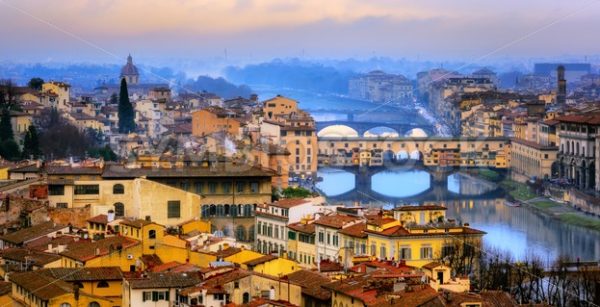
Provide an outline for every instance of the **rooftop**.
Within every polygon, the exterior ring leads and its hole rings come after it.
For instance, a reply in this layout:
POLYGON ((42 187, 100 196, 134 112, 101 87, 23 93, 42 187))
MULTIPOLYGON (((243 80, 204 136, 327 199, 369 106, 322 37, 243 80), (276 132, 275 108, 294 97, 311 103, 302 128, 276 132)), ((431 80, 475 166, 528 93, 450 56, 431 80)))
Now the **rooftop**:
POLYGON ((63 225, 58 225, 53 222, 49 221, 28 228, 24 228, 15 232, 0 236, 0 240, 2 240, 17 245, 23 244, 23 243, 40 237, 49 235, 50 234, 62 230, 68 227, 63 225))
POLYGON ((139 241, 119 236, 113 236, 115 237, 110 237, 100 240, 92 242, 82 242, 78 244, 70 244, 65 251, 63 251, 60 255, 83 262, 99 257, 107 255, 113 252, 131 247, 140 244, 139 241))
POLYGON ((183 288, 196 285, 202 281, 199 273, 172 273, 167 272, 163 273, 148 273, 145 277, 128 279, 129 284, 132 289, 178 288, 183 288))

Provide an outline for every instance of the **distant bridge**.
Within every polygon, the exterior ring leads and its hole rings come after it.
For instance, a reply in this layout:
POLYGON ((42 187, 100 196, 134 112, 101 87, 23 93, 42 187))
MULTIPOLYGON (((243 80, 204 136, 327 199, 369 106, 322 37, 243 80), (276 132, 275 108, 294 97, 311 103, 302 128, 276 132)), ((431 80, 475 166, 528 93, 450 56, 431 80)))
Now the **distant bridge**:
POLYGON ((344 126, 354 129, 360 137, 364 136, 366 132, 374 128, 383 127, 391 129, 398 133, 399 136, 403 136, 411 130, 418 128, 422 129, 428 136, 433 135, 435 130, 433 126, 424 124, 404 123, 382 122, 364 122, 344 120, 336 120, 334 121, 325 121, 317 122, 316 125, 317 131, 319 132, 328 127, 337 125, 344 126))
MULTIPOLYGON (((451 169, 441 170, 438 168, 424 168, 430 171, 430 185, 427 189, 416 194, 399 197, 387 195, 377 192, 372 189, 372 176, 376 173, 390 169, 385 167, 375 168, 369 168, 347 167, 341 168, 333 167, 355 174, 355 185, 353 189, 337 195, 328 196, 328 198, 334 201, 365 201, 387 203, 397 205, 416 202, 459 200, 489 199, 501 197, 503 194, 502 190, 494 184, 482 182, 482 185, 489 185, 486 191, 479 194, 468 193, 462 194, 453 192, 448 189, 448 176, 458 171, 458 169, 451 169)), ((459 188, 462 190, 469 190, 470 184, 463 185, 459 188)), ((408 168, 413 170, 416 168, 408 168)))

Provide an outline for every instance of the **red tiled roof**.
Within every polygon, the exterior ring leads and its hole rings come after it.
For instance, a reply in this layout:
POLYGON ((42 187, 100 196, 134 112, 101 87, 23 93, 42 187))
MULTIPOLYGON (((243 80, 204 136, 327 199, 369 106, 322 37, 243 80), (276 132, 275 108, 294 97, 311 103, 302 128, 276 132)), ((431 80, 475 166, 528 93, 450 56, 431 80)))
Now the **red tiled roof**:
POLYGON ((344 228, 338 232, 339 233, 353 237, 362 238, 366 238, 369 236, 363 231, 366 229, 366 225, 363 221, 359 223, 355 223, 357 224, 344 228))
POLYGON ((359 219, 360 218, 356 217, 345 215, 338 214, 334 215, 322 216, 314 222, 314 224, 319 225, 330 227, 334 228, 341 229, 345 224, 350 223, 359 219))
POLYGON ((100 224, 107 224, 108 222, 108 216, 104 214, 100 214, 87 220, 88 222, 100 224))
POLYGON ((308 234, 314 234, 315 232, 315 225, 312 223, 307 224, 300 222, 296 222, 298 223, 293 223, 288 225, 287 227, 295 231, 296 231, 308 234))
POLYGON ((600 125, 600 113, 594 113, 590 114, 579 114, 567 115, 556 118, 556 120, 562 122, 577 123, 581 124, 600 125))
POLYGON ((79 244, 69 245, 66 250, 59 254, 79 261, 84 262, 98 257, 107 255, 112 252, 117 252, 119 248, 124 249, 140 244, 139 241, 119 236, 115 236, 93 242, 87 242, 79 244))
POLYGON ((446 210, 448 209, 444 206, 438 205, 422 205, 416 206, 406 205, 408 206, 403 206, 394 208, 393 210, 396 211, 410 211, 429 210, 446 210))

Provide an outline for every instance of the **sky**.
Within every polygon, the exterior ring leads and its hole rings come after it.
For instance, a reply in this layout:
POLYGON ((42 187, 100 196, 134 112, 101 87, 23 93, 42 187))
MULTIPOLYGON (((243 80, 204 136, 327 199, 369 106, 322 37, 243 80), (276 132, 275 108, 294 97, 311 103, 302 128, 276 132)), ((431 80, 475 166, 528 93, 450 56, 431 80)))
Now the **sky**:
POLYGON ((554 57, 568 55, 586 56, 600 54, 596 31, 600 28, 600 0, 452 0, 303 0, 297 1, 275 0, 0 0, 0 36, 4 42, 0 44, 0 60, 45 62, 52 61, 86 61, 112 63, 122 63, 129 52, 137 58, 167 62, 171 60, 228 58, 253 61, 279 57, 335 58, 384 56, 415 59, 481 59, 511 57, 554 57))

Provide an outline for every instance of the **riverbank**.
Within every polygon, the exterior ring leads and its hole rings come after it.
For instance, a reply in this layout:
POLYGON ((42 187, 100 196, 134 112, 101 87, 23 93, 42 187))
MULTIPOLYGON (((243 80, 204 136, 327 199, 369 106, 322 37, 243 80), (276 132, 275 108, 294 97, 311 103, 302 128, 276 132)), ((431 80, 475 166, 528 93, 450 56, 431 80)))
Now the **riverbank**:
POLYGON ((558 202, 546 197, 536 195, 526 184, 510 180, 511 179, 505 179, 499 183, 508 195, 519 201, 526 207, 554 218, 564 223, 596 230, 600 232, 600 219, 586 214, 572 207, 567 204, 558 202))

